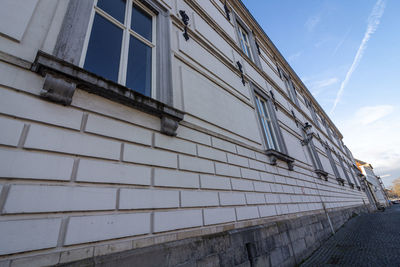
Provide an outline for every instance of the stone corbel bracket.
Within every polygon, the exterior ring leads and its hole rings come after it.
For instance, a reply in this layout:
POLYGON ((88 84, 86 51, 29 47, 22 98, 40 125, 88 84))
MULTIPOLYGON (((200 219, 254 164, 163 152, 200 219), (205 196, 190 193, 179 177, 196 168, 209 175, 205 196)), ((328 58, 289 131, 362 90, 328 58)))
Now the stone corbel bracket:
POLYGON ((335 179, 337 180, 339 185, 344 186, 344 184, 345 180, 341 178, 340 178, 335 179))
POLYGON ((167 105, 159 101, 136 92, 126 87, 110 81, 70 63, 62 60, 54 56, 39 51, 33 64, 31 70, 45 77, 45 81, 41 94, 42 97, 51 101, 65 105, 70 105, 76 88, 78 88, 86 91, 134 108, 149 114, 157 116, 161 118, 161 132, 170 136, 175 136, 180 121, 183 120, 184 112, 167 105))
POLYGON ((322 179, 323 178, 326 182, 328 179, 328 172, 321 170, 317 169, 316 171, 315 169, 315 173, 319 176, 318 177, 322 179))
POLYGON ((272 165, 276 165, 278 159, 286 162, 288 166, 288 169, 292 171, 294 167, 293 164, 295 160, 295 159, 289 156, 277 151, 272 149, 269 149, 265 151, 265 154, 269 157, 271 166, 272 165))

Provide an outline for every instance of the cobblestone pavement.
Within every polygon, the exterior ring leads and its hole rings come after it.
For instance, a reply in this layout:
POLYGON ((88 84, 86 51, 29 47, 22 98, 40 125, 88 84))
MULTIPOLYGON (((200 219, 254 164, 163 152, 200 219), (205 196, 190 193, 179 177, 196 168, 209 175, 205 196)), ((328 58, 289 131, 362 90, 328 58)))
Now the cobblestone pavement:
POLYGON ((364 214, 352 219, 348 222, 333 236, 306 260, 301 266, 384 266, 382 267, 400 266, 400 205, 398 204, 389 208, 384 212, 379 212, 368 214, 364 214))

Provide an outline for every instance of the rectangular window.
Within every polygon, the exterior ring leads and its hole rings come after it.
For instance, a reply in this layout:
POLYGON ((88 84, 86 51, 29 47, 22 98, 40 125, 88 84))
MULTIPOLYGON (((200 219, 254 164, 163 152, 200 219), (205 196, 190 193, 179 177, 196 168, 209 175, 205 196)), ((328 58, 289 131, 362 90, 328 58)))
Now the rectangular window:
POLYGON ((354 173, 350 164, 347 163, 348 168, 354 182, 354 184, 358 187, 360 187, 360 185, 357 178, 356 178, 354 173))
POLYGON ((291 82, 284 74, 284 82, 286 89, 288 95, 291 100, 294 101, 295 96, 293 94, 291 88, 292 84, 291 86, 291 82))
POLYGON ((318 119, 317 114, 313 105, 311 104, 310 103, 310 108, 309 108, 311 112, 312 117, 315 124, 319 127, 320 127, 320 125, 318 119))
POLYGON ((277 135, 277 130, 272 119, 273 118, 272 114, 273 110, 270 104, 270 101, 262 98, 258 95, 255 96, 257 111, 259 116, 263 131, 264 137, 266 141, 266 144, 269 149, 273 149, 282 152, 282 149, 279 143, 277 135))
POLYGON ((282 69, 278 67, 278 71, 280 75, 280 76, 284 82, 286 91, 289 97, 292 101, 294 103, 299 107, 300 107, 299 102, 297 98, 297 95, 296 90, 293 83, 291 79, 282 69))
POLYGON ((332 136, 328 125, 325 119, 322 119, 322 122, 325 128, 330 140, 332 140, 332 136))
POLYGON ((289 170, 293 170, 293 163, 295 159, 289 156, 287 150, 279 125, 272 102, 268 95, 266 95, 264 91, 256 87, 251 83, 250 83, 253 89, 254 95, 255 108, 257 112, 257 116, 260 122, 260 129, 264 138, 263 138, 266 148, 265 154, 269 157, 271 165, 276 165, 278 159, 283 161, 287 163, 289 170))
POLYGON ((354 187, 354 185, 351 181, 347 171, 344 164, 342 159, 341 156, 338 155, 339 162, 344 173, 346 179, 348 183, 351 187, 354 187))
POLYGON ((250 43, 249 36, 246 30, 238 23, 238 34, 241 48, 246 55, 252 60, 253 60, 250 43))
POLYGON ((90 34, 88 34, 81 60, 81 66, 88 70, 105 78, 118 83, 144 95, 154 97, 154 90, 155 80, 156 30, 156 13, 139 1, 125 0, 95 0, 90 34))
POLYGON ((323 171, 323 167, 321 162, 317 151, 312 139, 310 141, 307 146, 312 159, 315 170, 319 170, 323 171))
POLYGON ((336 178, 337 179, 341 180, 339 172, 337 168, 337 166, 332 156, 331 150, 327 144, 324 144, 324 147, 329 160, 333 171, 336 178))
POLYGON ((318 175, 321 179, 323 177, 326 181, 327 179, 328 173, 324 171, 321 161, 313 141, 315 136, 312 132, 308 132, 306 131, 310 131, 303 128, 302 135, 303 135, 303 139, 302 144, 307 146, 307 149, 309 153, 311 160, 313 167, 314 165, 314 170, 318 175))

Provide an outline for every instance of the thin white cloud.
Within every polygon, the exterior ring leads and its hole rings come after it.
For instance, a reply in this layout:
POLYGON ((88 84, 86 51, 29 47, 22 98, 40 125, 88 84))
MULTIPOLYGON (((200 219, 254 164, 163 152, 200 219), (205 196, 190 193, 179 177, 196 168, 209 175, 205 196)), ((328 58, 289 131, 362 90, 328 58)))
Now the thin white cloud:
POLYGON ((385 0, 378 0, 375 5, 368 19, 367 29, 365 33, 360 46, 357 52, 352 64, 345 77, 345 78, 341 84, 340 88, 338 92, 332 108, 330 112, 332 114, 334 111, 341 98, 345 88, 349 81, 353 73, 357 67, 362 58, 368 42, 372 35, 377 29, 380 23, 380 19, 384 13, 385 5, 385 0))
POLYGON ((312 32, 319 23, 321 19, 321 16, 320 15, 316 15, 316 16, 309 17, 305 24, 305 26, 309 32, 312 32))
POLYGON ((325 37, 317 41, 314 45, 314 47, 318 48, 325 44, 326 43, 328 43, 331 39, 331 37, 325 37))
POLYGON ((351 32, 351 27, 350 30, 349 28, 344 36, 337 45, 334 50, 332 55, 334 56, 339 49, 343 44, 347 38, 350 32, 351 32))
POLYGON ((338 82, 338 78, 334 77, 335 78, 330 78, 313 82, 311 85, 311 88, 318 89, 332 85, 338 82))
POLYGON ((289 56, 288 59, 289 62, 292 62, 299 58, 302 54, 302 52, 300 51, 296 53, 289 56))
POLYGON ((310 90, 314 96, 318 95, 322 90, 323 89, 327 87, 335 84, 339 81, 337 77, 332 77, 334 78, 328 78, 326 79, 309 82, 308 81, 308 86, 310 89, 310 90))
POLYGON ((369 106, 363 107, 358 110, 355 115, 356 119, 363 125, 367 125, 372 123, 380 119, 385 117, 393 112, 395 108, 393 106, 389 105, 380 105, 378 106, 369 106))

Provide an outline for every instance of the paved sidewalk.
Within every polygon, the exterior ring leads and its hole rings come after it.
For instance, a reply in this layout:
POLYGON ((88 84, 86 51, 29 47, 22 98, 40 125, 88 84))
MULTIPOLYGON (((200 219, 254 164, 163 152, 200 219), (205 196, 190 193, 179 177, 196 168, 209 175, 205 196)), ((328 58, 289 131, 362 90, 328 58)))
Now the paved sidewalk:
POLYGON ((383 266, 387 267, 396 266, 400 266, 400 205, 398 204, 389 208, 384 212, 378 212, 370 214, 364 214, 352 219, 348 222, 320 248, 315 253, 300 266, 383 266))

